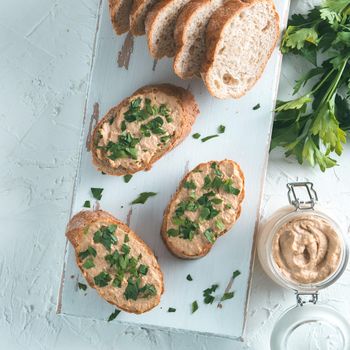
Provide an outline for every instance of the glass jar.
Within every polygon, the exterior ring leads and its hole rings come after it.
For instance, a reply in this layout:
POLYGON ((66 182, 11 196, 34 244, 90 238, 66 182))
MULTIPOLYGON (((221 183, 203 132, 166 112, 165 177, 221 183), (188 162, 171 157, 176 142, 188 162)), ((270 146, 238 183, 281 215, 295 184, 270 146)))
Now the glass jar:
MULTIPOLYGON (((262 267, 268 276, 279 285, 292 291, 296 294, 297 304, 284 312, 276 323, 271 336, 271 350, 283 350, 324 349, 318 345, 323 344, 331 340, 333 345, 337 344, 335 349, 350 350, 350 327, 348 321, 334 309, 329 306, 318 303, 318 292, 331 285, 343 274, 348 262, 349 251, 346 238, 337 222, 320 210, 317 195, 311 182, 287 183, 289 205, 281 208, 277 211, 260 227, 257 238, 257 253, 262 267), (297 222, 301 225, 305 219, 305 223, 313 220, 324 223, 331 228, 332 236, 327 237, 327 248, 334 237, 334 244, 337 248, 337 264, 330 273, 323 278, 314 282, 301 282, 291 276, 293 272, 285 272, 275 260, 274 249, 287 249, 287 254, 291 254, 291 259, 295 258, 291 245, 290 251, 287 246, 281 247, 280 241, 276 244, 275 239, 279 238, 278 233, 286 229, 287 225, 297 222)), ((316 240, 317 248, 319 250, 320 242, 316 240)), ((287 230, 287 237, 291 233, 287 230)), ((307 250, 305 254, 309 254, 307 250)))

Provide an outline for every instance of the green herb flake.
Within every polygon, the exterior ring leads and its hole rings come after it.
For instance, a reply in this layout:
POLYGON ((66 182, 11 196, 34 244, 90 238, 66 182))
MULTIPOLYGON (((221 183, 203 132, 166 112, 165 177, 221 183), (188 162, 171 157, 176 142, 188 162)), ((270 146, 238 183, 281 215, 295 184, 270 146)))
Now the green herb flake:
POLYGON ((120 313, 121 311, 117 309, 115 309, 115 311, 109 316, 107 321, 110 322, 114 320, 120 313))
POLYGON ((128 174, 123 177, 125 183, 129 183, 129 182, 133 176, 130 174, 128 174))
POLYGON ((176 308, 170 307, 168 309, 169 314, 170 313, 176 312, 176 308))
POLYGON ((140 265, 138 268, 138 272, 143 275, 147 275, 149 267, 147 265, 141 264, 140 265))
POLYGON ((107 273, 103 271, 101 273, 94 277, 94 281, 95 285, 99 287, 103 287, 107 286, 112 279, 110 275, 107 273))
POLYGON ((193 281, 193 279, 191 275, 189 273, 186 277, 187 280, 189 281, 193 281))
POLYGON ((256 104, 252 109, 254 110, 258 110, 260 107, 260 103, 256 104))
POLYGON ((213 244, 215 242, 216 238, 214 233, 212 229, 208 228, 210 229, 205 230, 204 233, 205 238, 211 243, 213 244))
POLYGON ((192 314, 197 311, 199 307, 198 308, 198 304, 197 301, 193 301, 191 306, 193 307, 191 307, 192 313, 192 314))
POLYGON ((127 234, 125 234, 124 239, 124 243, 130 242, 129 241, 129 235, 127 234))
POLYGON ((82 266, 82 267, 86 269, 90 269, 94 267, 95 267, 95 266, 94 262, 92 258, 88 258, 84 263, 82 266))
POLYGON ((226 127, 223 125, 219 125, 218 129, 218 133, 223 134, 225 131, 226 127))
POLYGON ((125 244, 122 244, 121 250, 125 255, 129 254, 130 250, 130 246, 128 246, 128 245, 124 243, 125 244))
POLYGON ((179 235, 179 232, 176 230, 172 228, 173 229, 169 229, 167 232, 167 235, 170 237, 174 237, 179 235))
POLYGON ((193 181, 186 181, 184 184, 184 188, 189 189, 193 189, 193 190, 197 188, 197 187, 193 181))
POLYGON ((199 139, 201 136, 201 134, 197 133, 195 133, 191 136, 195 139, 199 139))
POLYGON ((232 291, 233 292, 228 292, 223 294, 222 299, 221 297, 220 301, 224 301, 230 299, 232 299, 234 296, 234 292, 232 291))
POLYGON ((82 283, 78 282, 78 288, 81 290, 86 291, 87 289, 87 285, 82 283))
POLYGON ((223 222, 221 222, 223 221, 219 219, 215 221, 215 225, 217 229, 218 228, 221 232, 222 231, 225 229, 225 226, 223 222))
POLYGON ((131 204, 144 204, 148 199, 149 198, 154 196, 158 194, 154 192, 142 192, 136 199, 131 202, 131 204))
POLYGON ((108 227, 104 226, 101 226, 99 230, 94 233, 93 239, 94 243, 100 243, 109 251, 111 250, 111 246, 117 244, 118 240, 114 233, 117 227, 117 225, 109 225, 108 227))
POLYGON ((242 273, 238 270, 235 270, 233 273, 232 279, 233 278, 234 279, 240 275, 242 273))
POLYGON ((219 136, 218 134, 214 134, 216 135, 212 135, 202 138, 201 140, 202 142, 206 142, 211 139, 215 138, 219 136))
POLYGON ((93 196, 93 198, 98 199, 96 200, 101 200, 102 196, 102 193, 104 189, 100 188, 91 188, 91 192, 93 196))
POLYGON ((83 205, 84 208, 91 208, 91 202, 88 200, 86 200, 83 205))

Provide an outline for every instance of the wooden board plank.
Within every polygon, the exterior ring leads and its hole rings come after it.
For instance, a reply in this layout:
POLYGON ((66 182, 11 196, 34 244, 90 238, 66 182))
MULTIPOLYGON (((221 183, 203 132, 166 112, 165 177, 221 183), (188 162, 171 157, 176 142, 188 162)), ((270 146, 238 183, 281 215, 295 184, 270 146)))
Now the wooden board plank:
MULTIPOLYGON (((170 328, 174 330, 192 331, 240 339, 244 328, 253 257, 252 250, 255 227, 259 216, 259 209, 265 175, 273 116, 273 110, 277 91, 281 60, 279 50, 275 50, 261 79, 250 93, 239 100, 222 101, 211 97, 200 80, 182 81, 175 76, 172 70, 172 62, 169 58, 159 61, 154 68, 154 62, 148 53, 145 37, 135 38, 128 68, 118 66, 118 54, 126 41, 131 41, 130 37, 114 35, 109 19, 107 1, 103 1, 101 9, 94 59, 83 129, 81 158, 75 186, 72 207, 72 214, 80 211, 85 200, 91 199, 90 187, 104 187, 103 197, 100 203, 101 207, 129 224, 152 248, 158 258, 165 277, 165 292, 158 307, 144 315, 119 314, 118 321, 150 327, 170 328), (168 82, 187 87, 193 92, 200 107, 201 113, 192 130, 205 136, 217 133, 217 127, 221 124, 226 125, 226 132, 219 137, 204 143, 189 137, 178 147, 155 164, 151 171, 136 174, 129 183, 125 184, 122 178, 105 176, 97 172, 91 164, 91 156, 86 147, 86 139, 95 120, 98 105, 101 117, 114 105, 144 84, 168 82), (218 240, 211 252, 204 258, 194 261, 186 261, 175 258, 165 248, 159 233, 164 209, 184 174, 199 163, 227 158, 233 159, 241 165, 246 177, 246 194, 241 217, 233 229, 226 235, 218 240), (234 283, 235 297, 225 302, 219 309, 216 302, 212 305, 203 305, 202 291, 214 283, 219 283, 218 295, 223 293, 232 273, 236 268, 242 272, 234 283), (142 191, 153 191, 159 194, 144 205, 130 207, 130 202, 142 191), (191 302, 198 300, 199 310, 191 315, 191 302), (178 310, 174 313, 167 313, 168 307, 174 307, 178 310), (193 278, 192 282, 185 280, 189 272, 193 278), (252 110, 259 103, 261 108, 252 110)), ((76 266, 73 249, 67 244, 58 311, 68 315, 106 319, 114 308, 102 300, 94 290, 82 291, 77 289, 77 281, 84 282, 76 266)), ((276 4, 283 27, 286 21, 289 5, 287 1, 278 0, 276 4)))

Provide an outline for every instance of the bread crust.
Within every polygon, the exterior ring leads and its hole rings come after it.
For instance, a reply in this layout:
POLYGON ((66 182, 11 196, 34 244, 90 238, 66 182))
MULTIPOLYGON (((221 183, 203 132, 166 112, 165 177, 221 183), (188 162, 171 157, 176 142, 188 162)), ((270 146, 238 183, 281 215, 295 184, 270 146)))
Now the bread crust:
MULTIPOLYGON (((274 12, 276 31, 279 32, 279 16, 275 8, 275 6, 272 0, 229 0, 217 10, 213 14, 208 24, 206 34, 206 58, 202 65, 201 74, 204 82, 211 95, 220 98, 228 98, 225 96, 219 96, 212 88, 207 79, 207 75, 211 68, 214 62, 219 49, 219 44, 222 39, 225 28, 229 25, 232 18, 239 15, 243 10, 259 2, 266 2, 271 4, 274 12)), ((271 56, 278 40, 278 35, 277 35, 274 43, 271 47, 265 60, 255 78, 250 85, 241 93, 235 96, 229 96, 235 98, 239 98, 246 94, 249 89, 257 82, 263 73, 267 62, 271 56)))
POLYGON ((193 74, 184 74, 179 68, 180 60, 184 50, 184 46, 187 40, 186 30, 187 24, 191 23, 192 19, 198 10, 206 6, 210 3, 210 0, 192 0, 184 7, 179 16, 177 20, 174 33, 174 37, 176 45, 176 50, 177 48, 176 54, 174 58, 173 67, 175 74, 179 76, 182 79, 189 79, 193 77, 193 74))
POLYGON ((75 250, 77 264, 90 287, 95 289, 107 302, 116 306, 120 309, 131 313, 140 314, 150 310, 159 304, 161 296, 164 291, 163 275, 158 264, 152 267, 155 269, 161 280, 161 289, 154 298, 150 307, 145 309, 131 308, 126 308, 121 304, 112 299, 109 299, 101 295, 100 291, 101 287, 96 287, 93 280, 82 266, 83 265, 78 256, 77 247, 79 246, 79 242, 82 240, 84 228, 96 222, 105 222, 105 223, 118 225, 125 232, 129 235, 130 241, 135 240, 139 242, 143 247, 146 254, 155 258, 153 251, 149 247, 142 239, 123 222, 117 219, 111 213, 101 210, 93 211, 83 210, 72 217, 67 225, 66 232, 66 236, 73 246, 75 250))
MULTIPOLYGON (((148 14, 146 18, 145 25, 149 50, 149 51, 153 58, 158 59, 165 57, 163 56, 172 57, 175 55, 175 51, 170 53, 169 52, 165 53, 158 53, 156 48, 153 44, 152 38, 153 34, 156 29, 155 24, 157 21, 159 15, 169 6, 173 5, 175 0, 162 0, 156 3, 148 14)), ((174 43, 175 45, 175 38, 174 43)))
POLYGON ((208 254, 213 246, 214 245, 208 242, 203 248, 201 254, 195 255, 190 255, 184 254, 180 249, 174 249, 174 246, 170 244, 169 238, 167 234, 167 224, 168 218, 170 214, 170 209, 172 202, 176 199, 183 187, 185 182, 186 182, 191 174, 202 166, 215 162, 219 164, 223 162, 231 162, 238 170, 240 174, 240 177, 243 181, 243 187, 241 191, 238 196, 239 200, 239 204, 237 208, 237 213, 235 221, 232 225, 220 233, 220 236, 224 235, 227 231, 231 229, 240 216, 242 207, 242 203, 245 197, 245 179, 244 174, 239 164, 231 160, 226 159, 222 161, 211 161, 203 163, 198 164, 195 168, 188 172, 181 181, 176 191, 171 198, 164 212, 163 218, 163 222, 161 228, 161 236, 166 246, 171 253, 175 256, 182 259, 187 259, 191 260, 200 258, 208 254))
POLYGON ((92 141, 91 148, 93 164, 97 167, 98 170, 110 175, 119 176, 123 176, 127 174, 133 174, 139 171, 151 169, 152 165, 164 155, 169 152, 185 139, 189 134, 199 112, 198 106, 192 94, 183 88, 168 84, 156 84, 145 86, 134 92, 131 96, 126 98, 116 106, 110 109, 108 113, 99 121, 95 128, 91 139, 92 141), (128 105, 130 100, 134 95, 147 93, 152 90, 160 91, 170 96, 175 96, 182 105, 183 112, 182 119, 182 126, 176 133, 167 147, 162 152, 158 152, 151 158, 149 162, 137 168, 126 168, 122 167, 114 168, 110 167, 109 163, 102 160, 97 157, 95 142, 98 136, 98 131, 102 124, 109 120, 112 116, 117 115, 122 108, 128 105))
POLYGON ((145 34, 146 33, 145 28, 145 21, 147 16, 147 12, 153 7, 151 6, 155 4, 157 0, 134 0, 133 3, 130 14, 130 32, 135 36, 140 36, 145 34), (145 10, 146 13, 142 14, 145 10))
MULTIPOLYGON (((116 15, 120 8, 121 8, 122 2, 123 0, 113 0, 109 0, 109 11, 112 24, 113 28, 118 36, 129 31, 130 23, 129 24, 129 20, 127 17, 127 25, 122 24, 124 23, 119 23, 116 19, 116 15)), ((124 0, 125 1, 133 1, 131 0, 124 0)))

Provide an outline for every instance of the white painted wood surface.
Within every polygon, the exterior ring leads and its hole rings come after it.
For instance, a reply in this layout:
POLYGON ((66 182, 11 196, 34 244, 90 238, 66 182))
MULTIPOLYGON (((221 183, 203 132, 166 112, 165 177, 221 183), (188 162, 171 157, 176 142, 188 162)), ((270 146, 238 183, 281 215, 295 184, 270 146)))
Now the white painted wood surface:
MULTIPOLYGON (((107 1, 103 1, 92 73, 83 130, 81 163, 76 182, 72 208, 73 214, 81 210, 85 200, 91 199, 90 187, 104 187, 101 208, 109 211, 124 222, 130 214, 130 225, 155 252, 165 277, 165 292, 158 307, 142 315, 133 315, 122 312, 117 321, 149 327, 157 327, 196 332, 240 339, 243 333, 251 275, 253 237, 257 220, 265 175, 274 105, 277 92, 281 56, 277 48, 274 52, 262 77, 250 93, 239 100, 222 101, 211 97, 200 80, 184 81, 178 80, 172 70, 172 61, 168 59, 160 60, 153 72, 153 61, 148 53, 145 38, 136 38, 133 52, 128 70, 117 66, 116 57, 124 42, 124 36, 116 37, 109 20, 107 1), (193 92, 199 105, 201 112, 192 130, 205 136, 217 133, 218 125, 226 125, 226 132, 219 137, 204 143, 189 137, 178 147, 155 164, 151 171, 136 174, 127 185, 121 178, 102 175, 93 168, 90 155, 85 148, 94 103, 99 102, 101 117, 114 105, 143 85, 158 82, 168 82, 187 87, 193 92), (186 261, 175 258, 166 249, 159 234, 163 211, 185 172, 201 162, 231 158, 241 165, 246 177, 246 195, 240 219, 232 230, 218 241, 207 256, 197 261, 186 261), (202 291, 214 283, 220 284, 217 294, 223 293, 232 274, 237 268, 242 273, 234 284, 235 297, 223 303, 223 309, 217 308, 217 302, 212 305, 203 305, 202 291), (153 191, 159 194, 144 204, 131 207, 130 203, 140 192, 153 191), (199 310, 191 315, 191 302, 198 300, 199 310), (174 313, 167 313, 168 307, 174 307, 178 310, 174 313), (188 282, 185 277, 190 272, 194 282, 188 282), (252 109, 258 102, 261 107, 257 111, 252 109)), ((67 315, 105 320, 114 308, 100 298, 94 290, 90 289, 85 293, 77 289, 77 282, 85 282, 76 266, 73 249, 68 243, 62 289, 59 302, 59 311, 67 315)), ((287 1, 279 0, 276 3, 282 27, 286 20, 289 5, 287 1)))

